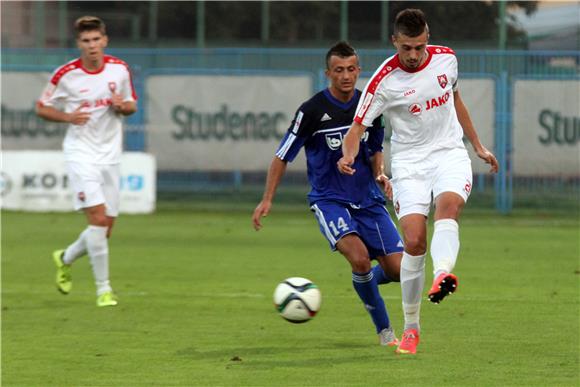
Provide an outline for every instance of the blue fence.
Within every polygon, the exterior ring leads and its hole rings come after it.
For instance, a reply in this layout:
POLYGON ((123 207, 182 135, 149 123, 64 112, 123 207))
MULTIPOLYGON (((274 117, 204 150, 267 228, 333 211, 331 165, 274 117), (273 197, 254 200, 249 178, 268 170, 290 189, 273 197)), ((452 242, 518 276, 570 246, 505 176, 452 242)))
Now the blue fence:
MULTIPOLYGON (((459 50, 457 54, 460 72, 474 77, 493 77, 496 83, 495 114, 495 140, 494 149, 501 166, 500 173, 492 178, 488 176, 476 176, 476 188, 481 192, 487 191, 489 186, 493 186, 493 199, 499 212, 508 213, 514 205, 514 199, 529 197, 528 201, 534 206, 541 206, 544 195, 555 195, 578 208, 580 188, 579 178, 563 178, 551 176, 540 179, 519 178, 511 173, 510 156, 512 152, 512 92, 514 80, 523 77, 567 79, 578 79, 580 66, 580 51, 502 51, 459 50)), ((208 48, 204 49, 112 49, 108 52, 127 61, 133 69, 135 86, 139 95, 144 95, 144 80, 147 75, 161 69, 171 69, 176 72, 196 70, 201 71, 219 71, 229 73, 243 71, 261 71, 310 72, 316 80, 315 90, 325 86, 324 70, 326 49, 287 49, 233 48, 208 48)), ((75 49, 2 49, 2 70, 49 70, 79 55, 75 49)), ((145 126, 145 106, 141 105, 138 113, 129 118, 126 139, 126 150, 147 150, 145 126)), ((372 71, 388 56, 394 54, 392 50, 363 50, 359 51, 363 71, 372 71)), ((208 179, 206 173, 189 174, 185 177, 170 171, 159 171, 159 190, 170 190, 177 185, 169 182, 181 179, 193 180, 198 179, 208 179)), ((238 187, 243 183, 253 182, 259 187, 263 182, 263 176, 241 176, 238 172, 224 178, 231 179, 231 186, 238 187)), ((296 177, 294 181, 303 182, 304 177, 296 177)))

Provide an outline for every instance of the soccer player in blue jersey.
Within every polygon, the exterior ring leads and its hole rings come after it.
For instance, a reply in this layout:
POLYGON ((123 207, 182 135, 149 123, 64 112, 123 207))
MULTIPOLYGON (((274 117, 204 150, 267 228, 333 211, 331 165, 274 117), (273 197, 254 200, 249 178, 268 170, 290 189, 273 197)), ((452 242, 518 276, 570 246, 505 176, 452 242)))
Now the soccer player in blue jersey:
POLYGON ((318 221, 321 233, 328 241, 332 250, 339 250, 351 265, 353 286, 373 321, 381 345, 396 347, 398 343, 377 285, 399 280, 403 244, 386 208, 382 190, 392 199, 391 183, 384 173, 382 146, 384 135, 384 128, 380 117, 376 119, 361 140, 361 149, 353 165, 358 173, 352 176, 343 175, 336 169, 336 163, 342 156, 341 146, 343 137, 351 125, 361 94, 355 87, 360 71, 359 60, 356 52, 347 42, 339 42, 330 49, 326 56, 326 75, 331 85, 302 104, 298 110, 270 165, 263 197, 253 213, 253 224, 256 231, 262 227, 261 218, 267 215, 270 211, 276 190, 286 170, 287 163, 293 161, 303 146, 306 154, 308 178, 312 188, 308 195, 310 206, 318 221), (380 263, 372 268, 371 259, 375 259, 380 263))

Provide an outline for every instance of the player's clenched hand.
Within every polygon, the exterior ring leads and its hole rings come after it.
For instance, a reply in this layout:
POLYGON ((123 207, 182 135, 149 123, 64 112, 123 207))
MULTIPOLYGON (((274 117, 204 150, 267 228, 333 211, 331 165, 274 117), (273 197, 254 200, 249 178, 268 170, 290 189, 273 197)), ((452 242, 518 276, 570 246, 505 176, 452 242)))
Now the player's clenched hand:
POLYGON ((381 186, 386 195, 389 200, 392 200, 393 196, 393 192, 392 185, 389 179, 386 175, 382 174, 381 174, 376 177, 376 179, 377 183, 381 186))
POLYGON ((490 172, 497 173, 499 168, 499 164, 495 156, 489 150, 482 146, 481 149, 477 149, 476 152, 478 156, 491 166, 490 171, 490 172))
POLYGON ((123 97, 119 94, 112 91, 111 103, 112 107, 116 112, 121 113, 123 108, 123 97))
POLYGON ((337 163, 337 167, 340 173, 348 175, 353 175, 356 171, 357 170, 351 167, 354 162, 354 158, 352 157, 343 156, 337 163))
POLYGON ((271 202, 265 201, 261 201, 255 209, 252 218, 253 226, 256 231, 260 230, 262 226, 261 221, 260 221, 262 216, 263 217, 267 216, 270 210, 271 206, 271 202))
POLYGON ((80 126, 86 124, 90 118, 90 114, 89 112, 81 111, 81 110, 84 106, 82 103, 77 109, 72 112, 68 114, 68 122, 72 123, 72 124, 80 126))

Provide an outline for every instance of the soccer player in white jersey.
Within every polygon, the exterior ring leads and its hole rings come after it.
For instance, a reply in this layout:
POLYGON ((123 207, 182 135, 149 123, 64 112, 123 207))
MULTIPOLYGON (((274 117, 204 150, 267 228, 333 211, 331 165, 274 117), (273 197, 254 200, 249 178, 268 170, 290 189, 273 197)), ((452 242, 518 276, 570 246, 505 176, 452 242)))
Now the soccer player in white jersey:
POLYGON ((343 157, 337 163, 338 170, 347 175, 354 175, 353 161, 359 150, 360 138, 375 118, 383 114, 389 119, 393 132, 391 143, 391 163, 394 206, 403 234, 405 248, 401 265, 400 277, 405 322, 403 338, 396 352, 415 354, 420 332, 419 316, 421 299, 424 283, 424 268, 427 245, 427 219, 433 199, 435 205, 434 230, 430 250, 434 268, 434 282, 428 294, 430 301, 437 303, 457 289, 458 281, 453 272, 459 249, 458 219, 471 190, 472 184, 471 163, 462 139, 465 134, 478 156, 491 166, 491 172, 498 172, 498 163, 494 155, 481 144, 467 109, 459 95, 457 58, 451 48, 428 45, 429 31, 423 11, 415 9, 405 9, 396 16, 392 41, 398 53, 383 62, 363 91, 353 123, 343 142, 343 157))
POLYGON ((67 63, 56 70, 37 103, 37 115, 49 121, 69 123, 63 146, 69 182, 74 192, 74 208, 84 211, 88 224, 76 240, 64 250, 57 250, 52 254, 57 270, 56 285, 61 293, 68 294, 72 289, 71 266, 74 261, 87 253, 90 258, 97 289, 97 306, 115 306, 118 302, 109 282, 109 258, 108 239, 119 210, 120 165, 122 149, 122 131, 123 117, 132 114, 137 110, 136 97, 127 63, 104 53, 108 40, 104 22, 97 17, 85 16, 76 20, 75 25, 77 45, 80 51, 80 58, 67 63))

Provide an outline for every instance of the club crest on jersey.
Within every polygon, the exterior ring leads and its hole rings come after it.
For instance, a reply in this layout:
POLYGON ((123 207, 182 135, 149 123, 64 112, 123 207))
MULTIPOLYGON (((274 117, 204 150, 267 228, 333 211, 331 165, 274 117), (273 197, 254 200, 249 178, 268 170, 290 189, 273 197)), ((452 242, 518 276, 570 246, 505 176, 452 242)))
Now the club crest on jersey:
POLYGON ((410 105, 408 109, 411 114, 417 116, 421 114, 422 110, 421 104, 415 103, 411 105, 410 105))
POLYGON ((116 83, 114 82, 110 82, 108 83, 109 89, 110 91, 114 93, 116 89, 116 83))
POLYGON ((332 150, 336 150, 340 148, 342 144, 342 133, 331 133, 325 135, 327 146, 332 150))
POLYGON ((448 83, 447 77, 446 74, 442 74, 437 76, 437 79, 441 87, 441 88, 445 88, 448 83))

